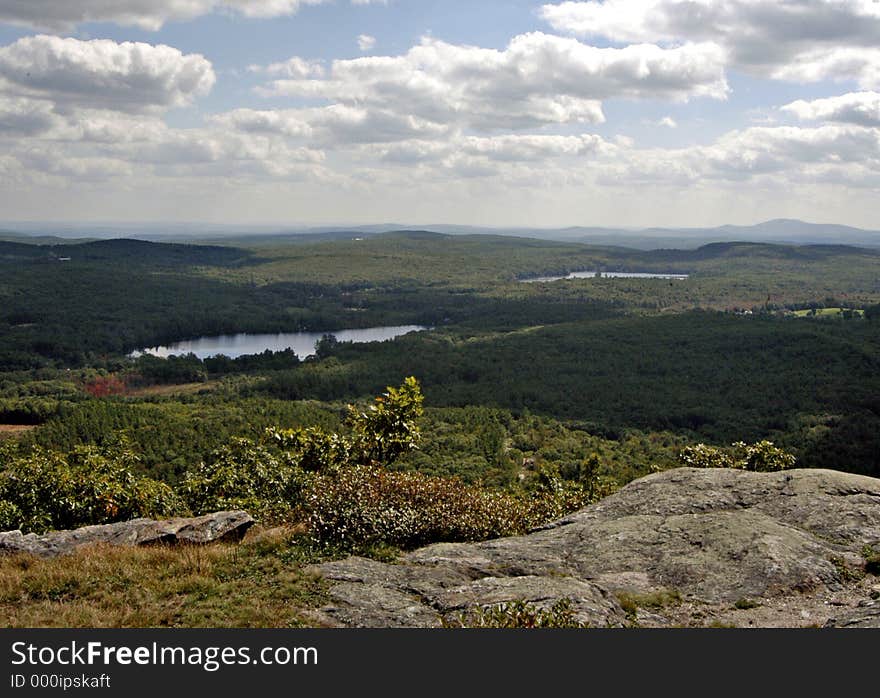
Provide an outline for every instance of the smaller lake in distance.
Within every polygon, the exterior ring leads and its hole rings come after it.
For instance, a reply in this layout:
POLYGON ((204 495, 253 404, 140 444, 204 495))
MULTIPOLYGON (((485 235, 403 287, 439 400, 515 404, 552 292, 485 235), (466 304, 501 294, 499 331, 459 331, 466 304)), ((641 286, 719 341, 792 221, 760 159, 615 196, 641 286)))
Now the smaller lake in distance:
POLYGON ((413 325, 406 326, 380 327, 330 332, 307 332, 272 334, 242 334, 207 337, 184 341, 166 346, 147 348, 139 352, 133 352, 131 356, 147 354, 161 358, 167 358, 173 355, 185 355, 191 353, 202 359, 222 354, 233 359, 245 355, 259 354, 267 350, 277 352, 292 349, 301 360, 315 354, 315 343, 326 334, 332 334, 341 342, 365 343, 390 340, 409 333, 427 330, 429 328, 413 325))
POLYGON ((689 275, 685 274, 658 273, 636 272, 610 272, 583 271, 579 272, 574 272, 564 276, 552 276, 521 279, 520 282, 525 283, 538 283, 572 279, 585 279, 600 278, 625 278, 648 279, 683 280, 689 279, 689 275))

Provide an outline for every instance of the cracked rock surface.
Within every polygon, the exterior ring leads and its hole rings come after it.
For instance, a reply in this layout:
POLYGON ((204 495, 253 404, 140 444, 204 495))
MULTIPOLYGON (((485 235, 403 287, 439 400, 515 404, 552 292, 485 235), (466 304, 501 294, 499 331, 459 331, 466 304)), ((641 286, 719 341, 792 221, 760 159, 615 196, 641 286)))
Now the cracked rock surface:
POLYGON ((225 511, 194 518, 177 518, 161 521, 156 521, 144 518, 112 524, 89 526, 67 531, 53 531, 42 535, 24 534, 20 531, 0 533, 0 554, 28 553, 44 557, 51 557, 71 553, 81 546, 99 543, 114 545, 140 546, 154 544, 206 544, 215 542, 240 540, 254 523, 254 519, 245 511, 225 511))
POLYGON ((593 626, 728 624, 742 625, 871 627, 880 617, 876 602, 869 600, 868 590, 878 579, 865 576, 863 554, 867 546, 880 552, 880 479, 827 470, 797 470, 774 473, 685 468, 651 475, 634 482, 602 501, 528 535, 471 544, 437 544, 407 554, 391 565, 354 557, 314 568, 331 582, 331 603, 320 610, 319 621, 328 625, 359 627, 433 627, 466 608, 522 599, 547 608, 560 599, 570 599, 579 619, 593 626), (617 597, 639 600, 659 597, 676 600, 658 608, 623 609, 617 597))

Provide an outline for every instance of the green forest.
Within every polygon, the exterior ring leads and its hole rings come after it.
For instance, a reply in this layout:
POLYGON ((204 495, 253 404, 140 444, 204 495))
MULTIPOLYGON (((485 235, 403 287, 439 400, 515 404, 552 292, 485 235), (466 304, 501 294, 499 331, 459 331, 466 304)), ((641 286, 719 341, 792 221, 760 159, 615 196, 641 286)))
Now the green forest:
POLYGON ((418 377, 425 393, 427 442, 403 466, 510 485, 515 461, 532 458, 568 472, 574 461, 604 444, 603 472, 623 482, 657 464, 666 467, 676 462, 669 446, 627 450, 632 439, 652 444, 703 442, 724 446, 737 440, 771 439, 789 449, 804 467, 829 467, 871 474, 878 473, 878 394, 880 267, 877 251, 839 246, 788 246, 747 243, 712 244, 692 251, 641 251, 493 236, 450 236, 416 231, 320 242, 281 238, 237 239, 218 245, 163 244, 126 240, 44 245, 0 241, 0 419, 6 438, 21 450, 36 446, 59 450, 126 439, 140 454, 143 469, 172 481, 233 436, 251 436, 270 426, 333 426, 347 403, 363 401, 410 375, 418 377), (431 330, 375 344, 325 343, 316 357, 305 358, 288 351, 240 357, 128 357, 131 351, 184 339, 242 332, 320 332, 398 324, 419 324, 431 330), (690 275, 685 279, 590 278, 523 284, 521 280, 579 270, 658 272, 690 275), (472 415, 455 447, 439 437, 440 424, 458 423, 462 409, 472 415), (491 456, 473 435, 496 432, 499 452, 491 456), (522 433, 543 433, 536 443, 524 443, 522 433))
POLYGON ((323 597, 304 565, 354 552, 383 560, 422 544, 520 534, 595 501, 637 478, 681 465, 771 470, 791 467, 828 468, 880 476, 880 253, 845 246, 792 246, 730 242, 687 251, 642 251, 496 236, 448 235, 414 231, 355 238, 242 237, 209 244, 168 244, 129 240, 0 242, 0 528, 39 532, 90 524, 242 508, 255 516, 266 535, 234 555, 212 549, 197 600, 175 572, 186 561, 158 553, 111 554, 116 575, 148 572, 142 587, 156 602, 121 601, 109 610, 81 584, 84 577, 106 579, 102 558, 78 557, 69 570, 23 562, 2 562, 10 586, 0 588, 0 612, 9 624, 224 625, 303 623, 282 601, 311 607, 323 597), (139 350, 198 337, 302 331, 322 336, 308 356, 289 349, 232 356, 154 356, 139 350), (335 331, 415 324, 425 329, 379 343, 339 342, 335 331), (599 277, 596 272, 679 274, 687 278, 599 277), (590 271, 583 278, 535 282, 535 278, 590 271), (50 605, 67 597, 86 599, 83 609, 50 605), (163 598, 170 593, 185 604, 170 610, 163 598), (280 597, 260 591, 265 586, 287 589, 280 597), (136 618, 121 612, 133 603, 140 609, 136 618))

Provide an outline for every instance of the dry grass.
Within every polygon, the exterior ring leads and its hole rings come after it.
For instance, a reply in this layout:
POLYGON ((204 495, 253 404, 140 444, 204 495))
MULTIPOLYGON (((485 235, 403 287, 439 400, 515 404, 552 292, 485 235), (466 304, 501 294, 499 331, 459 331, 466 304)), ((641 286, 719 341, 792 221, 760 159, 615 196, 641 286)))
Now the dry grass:
POLYGON ((0 627, 300 627, 306 624, 304 612, 325 602, 325 586, 319 579, 303 571, 304 563, 309 562, 309 552, 299 547, 291 531, 277 530, 251 536, 242 545, 217 545, 202 547, 180 547, 126 548, 95 545, 63 558, 41 559, 25 555, 0 557, 0 627))
POLYGON ((126 389, 125 394, 128 397, 163 397, 187 395, 192 395, 215 390, 221 383, 221 381, 216 380, 210 381, 172 385, 155 385, 143 387, 130 388, 126 389))
POLYGON ((2 424, 0 424, 0 441, 4 438, 17 436, 35 428, 35 425, 2 424))

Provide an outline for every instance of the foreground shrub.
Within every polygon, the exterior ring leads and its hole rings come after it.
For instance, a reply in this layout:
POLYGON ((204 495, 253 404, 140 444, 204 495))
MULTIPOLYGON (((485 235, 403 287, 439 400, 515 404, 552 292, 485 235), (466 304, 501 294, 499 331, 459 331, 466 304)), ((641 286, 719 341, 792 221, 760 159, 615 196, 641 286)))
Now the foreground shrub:
POLYGON ((529 529, 570 512, 584 502, 584 496, 577 497, 573 492, 537 492, 527 498, 464 483, 456 478, 431 477, 419 473, 393 472, 374 466, 356 466, 343 469, 332 475, 320 475, 312 482, 305 503, 310 533, 318 542, 339 544, 354 548, 382 544, 405 548, 413 548, 432 543, 475 541, 525 533, 529 529))
POLYGON ((86 525, 118 522, 144 516, 159 518, 177 513, 181 508, 179 499, 167 485, 135 474, 138 457, 123 445, 106 449, 79 447, 66 455, 35 448, 23 457, 6 450, 0 457, 0 530, 20 529, 26 532, 41 532, 54 529, 70 529, 86 525))
POLYGON ((350 433, 326 432, 320 428, 268 429, 262 442, 239 438, 211 454, 210 458, 187 473, 181 488, 183 498, 194 513, 203 513, 225 509, 245 509, 255 517, 276 522, 295 519, 300 513, 304 492, 316 472, 324 474, 322 488, 334 479, 335 473, 353 465, 388 465, 404 453, 417 447, 420 435, 416 421, 422 413, 422 395, 416 378, 409 377, 399 388, 389 387, 363 412, 350 407, 346 423, 350 433))
POLYGON ((188 472, 180 487, 181 497, 195 515, 224 510, 246 510, 254 517, 265 520, 280 521, 292 519, 296 515, 308 477, 293 459, 247 439, 238 438, 212 453, 207 460, 188 472))
POLYGON ((794 456, 779 448, 769 441, 764 440, 750 445, 743 442, 735 442, 730 449, 726 450, 701 444, 687 447, 681 451, 679 458, 683 465, 690 467, 709 468, 731 468, 742 469, 754 472, 770 472, 793 468, 797 460, 794 456))
POLYGON ((783 470, 793 468, 797 460, 794 456, 777 447, 770 441, 764 440, 748 446, 743 442, 738 442, 732 445, 737 451, 737 467, 754 472, 767 472, 783 470))
POLYGON ((679 459, 684 466, 698 468, 731 468, 735 467, 734 459, 727 453, 721 449, 705 445, 701 443, 693 446, 687 446, 679 453, 679 459))
POLYGON ((278 430, 271 429, 266 432, 270 441, 308 471, 329 471, 348 465, 389 465, 405 454, 417 448, 421 437, 417 421, 423 415, 423 395, 415 377, 407 377, 398 389, 390 386, 363 411, 349 405, 346 423, 349 434, 328 433, 318 428, 278 430))
POLYGON ((484 608, 479 608, 460 615, 454 620, 443 620, 443 628, 488 628, 511 629, 551 628, 575 629, 588 628, 589 624, 578 622, 570 599, 561 599, 549 608, 541 608, 533 604, 520 600, 484 608))

